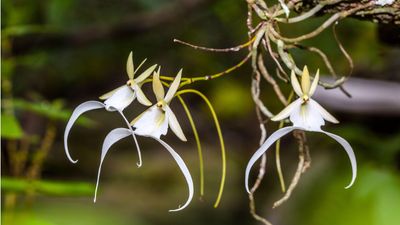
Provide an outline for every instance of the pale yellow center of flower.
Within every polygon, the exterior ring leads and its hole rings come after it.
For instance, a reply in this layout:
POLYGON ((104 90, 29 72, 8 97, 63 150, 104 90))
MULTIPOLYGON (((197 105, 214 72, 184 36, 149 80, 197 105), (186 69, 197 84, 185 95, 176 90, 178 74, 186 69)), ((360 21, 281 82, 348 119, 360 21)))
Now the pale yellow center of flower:
POLYGON ((135 84, 135 81, 133 79, 129 79, 126 84, 127 85, 131 87, 135 84))
POLYGON ((310 98, 309 97, 307 94, 304 94, 302 97, 303 102, 301 103, 303 104, 307 103, 310 98))
POLYGON ((162 100, 158 101, 160 102, 157 102, 156 106, 162 109, 164 109, 167 104, 166 101, 162 100))

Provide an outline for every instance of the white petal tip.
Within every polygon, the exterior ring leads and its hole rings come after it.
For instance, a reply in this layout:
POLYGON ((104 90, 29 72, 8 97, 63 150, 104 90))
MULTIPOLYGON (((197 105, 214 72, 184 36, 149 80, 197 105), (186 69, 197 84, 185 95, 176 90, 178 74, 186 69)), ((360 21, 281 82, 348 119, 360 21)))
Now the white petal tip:
POLYGON ((182 210, 187 207, 185 206, 186 207, 182 207, 179 205, 177 209, 167 210, 170 212, 177 212, 182 210))
POLYGON ((352 182, 352 183, 345 187, 345 189, 348 189, 352 187, 354 182, 352 182))
POLYGON ((138 166, 136 167, 140 168, 142 165, 142 164, 143 163, 139 162, 135 164, 138 166))
POLYGON ((69 152, 67 149, 66 153, 67 151, 67 157, 70 162, 74 164, 75 164, 79 161, 77 160, 72 159, 68 152, 69 152))
POLYGON ((93 201, 93 203, 96 203, 96 198, 94 198, 93 201))

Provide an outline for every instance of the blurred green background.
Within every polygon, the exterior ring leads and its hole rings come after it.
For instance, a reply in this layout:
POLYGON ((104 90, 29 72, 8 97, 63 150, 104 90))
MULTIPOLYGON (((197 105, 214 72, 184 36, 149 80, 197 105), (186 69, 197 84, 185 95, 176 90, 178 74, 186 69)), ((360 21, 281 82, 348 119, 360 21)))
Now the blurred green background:
MULTIPOLYGON (((2 224, 38 224, 43 225, 92 224, 136 225, 168 224, 258 224, 249 215, 248 200, 244 187, 244 171, 246 163, 257 147, 260 133, 250 93, 251 69, 248 64, 227 76, 212 81, 200 82, 193 87, 205 92, 214 105, 220 118, 227 149, 228 167, 226 188, 219 208, 212 208, 217 192, 221 167, 218 140, 213 123, 205 105, 195 97, 184 97, 190 104, 204 146, 205 168, 205 197, 199 198, 199 176, 197 152, 190 126, 180 105, 175 102, 173 106, 189 139, 188 143, 181 143, 174 135, 168 134, 165 138, 181 155, 191 171, 195 184, 195 197, 188 209, 175 213, 167 213, 186 199, 186 185, 174 161, 159 144, 139 137, 143 152, 144 165, 138 169, 135 165, 137 158, 133 143, 127 139, 115 145, 104 162, 97 204, 92 201, 102 141, 109 130, 125 125, 118 115, 100 110, 87 113, 72 130, 69 143, 73 156, 80 159, 78 164, 71 164, 65 156, 62 138, 66 122, 73 108, 83 101, 92 100, 125 82, 125 61, 130 51, 134 52, 135 64, 148 57, 147 65, 156 63, 162 66, 164 74, 173 75, 182 67, 185 76, 214 74, 234 65, 246 56, 246 51, 234 53, 215 53, 199 51, 174 43, 174 37, 204 46, 220 48, 234 46, 247 41, 246 19, 247 5, 245 1, 222 0, 218 1, 196 0, 169 1, 165 0, 124 0, 120 1, 100 0, 48 0, 40 1, 18 0, 3 0, 2 5, 2 76, 2 150, 1 154, 2 196, 2 224), (10 162, 10 155, 16 159, 16 163, 10 162)), ((326 129, 342 136, 352 144, 358 160, 359 176, 352 189, 343 189, 352 175, 348 159, 339 145, 326 137, 316 134, 307 135, 311 151, 312 168, 304 175, 289 201, 277 209, 271 209, 272 203, 282 195, 275 167, 274 153, 270 152, 266 177, 256 195, 257 211, 275 224, 322 225, 326 224, 357 225, 394 225, 400 222, 400 115, 354 114, 333 111, 340 121, 341 125, 328 125, 326 129)), ((377 24, 347 18, 337 26, 338 35, 354 60, 354 76, 400 82, 400 48, 384 43, 379 39, 377 24)), ((339 73, 348 72, 347 62, 338 48, 331 31, 326 31, 308 43, 324 49, 339 73)), ((297 151, 293 137, 287 136, 282 143, 282 163, 286 182, 288 184, 297 165, 297 151)), ((312 30, 326 18, 321 17, 290 27, 283 27, 283 32, 289 36, 312 30)), ((298 62, 317 69, 322 63, 315 55, 298 51, 293 53, 298 62)), ((263 100, 275 113, 282 108, 268 84, 263 84, 263 100)), ((145 109, 136 104, 127 110, 130 119, 145 109)), ((274 131, 278 125, 268 123, 268 131, 274 131)), ((155 100, 147 86, 147 95, 155 100)), ((287 94, 289 86, 282 84, 287 94)), ((266 62, 272 69, 274 63, 266 62)))

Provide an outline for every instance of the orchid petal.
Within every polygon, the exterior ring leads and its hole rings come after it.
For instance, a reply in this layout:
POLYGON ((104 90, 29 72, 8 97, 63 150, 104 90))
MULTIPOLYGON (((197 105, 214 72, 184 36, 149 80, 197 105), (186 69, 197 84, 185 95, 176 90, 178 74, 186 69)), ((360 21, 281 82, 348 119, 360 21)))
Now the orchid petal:
POLYGON ((167 104, 166 107, 166 116, 168 120, 169 125, 172 131, 177 135, 179 139, 186 142, 187 140, 177 119, 175 115, 171 109, 167 104))
POLYGON ((135 74, 142 66, 147 60, 147 58, 145 58, 134 71, 135 74))
POLYGON ((130 123, 135 127, 135 133, 142 136, 152 136, 158 138, 162 135, 166 134, 168 130, 168 121, 166 118, 165 112, 161 109, 155 105, 154 105, 148 109, 142 114, 140 116, 134 123, 130 123))
POLYGON ((64 134, 64 146, 66 154, 69 160, 73 163, 77 163, 78 160, 73 160, 69 153, 68 144, 68 136, 73 125, 80 115, 84 113, 85 112, 96 109, 104 108, 106 106, 102 103, 97 101, 88 101, 83 103, 76 107, 71 116, 67 124, 64 134))
POLYGON ((292 131, 300 128, 290 126, 289 127, 285 127, 278 130, 271 134, 268 138, 259 148, 253 155, 249 161, 246 168, 245 177, 245 186, 248 193, 250 193, 248 182, 250 171, 256 161, 268 150, 271 145, 283 136, 292 131))
POLYGON ((159 77, 159 73, 160 69, 156 72, 154 72, 153 77, 153 91, 156 97, 157 101, 160 101, 164 99, 164 95, 165 95, 164 89, 159 77))
POLYGON ((319 69, 318 69, 315 76, 308 94, 309 97, 311 97, 314 93, 318 85, 319 77, 319 69))
POLYGON ((301 84, 302 90, 304 94, 308 94, 310 89, 310 79, 309 72, 307 66, 304 66, 303 71, 301 78, 301 84))
POLYGON ((183 160, 173 149, 173 148, 159 138, 151 137, 156 140, 165 147, 172 156, 178 165, 184 176, 187 183, 189 194, 187 200, 184 205, 179 207, 179 208, 171 210, 169 210, 170 212, 179 211, 187 207, 191 201, 193 197, 194 192, 193 181, 190 173, 186 165, 183 160))
POLYGON ((320 132, 324 133, 335 140, 342 145, 342 146, 345 150, 350 160, 352 169, 352 179, 349 185, 345 187, 346 189, 350 188, 353 184, 356 178, 357 174, 357 165, 355 155, 353 150, 349 143, 346 140, 339 136, 322 130, 320 132))
POLYGON ((134 90, 132 90, 130 86, 124 85, 121 89, 117 90, 112 96, 107 99, 104 103, 106 105, 106 109, 109 111, 113 111, 118 110, 122 111, 129 105, 130 105, 135 98, 135 94, 134 90))
POLYGON ((105 157, 107 153, 111 146, 120 140, 130 135, 131 135, 131 130, 124 128, 117 128, 109 132, 104 140, 102 148, 100 164, 99 165, 97 178, 95 191, 94 198, 94 202, 96 202, 98 186, 99 182, 102 165, 105 157))
POLYGON ((130 130, 135 143, 138 155, 138 161, 137 166, 140 167, 142 166, 142 160, 140 147, 137 140, 136 135, 135 136, 134 131, 130 125, 129 121, 127 119, 123 113, 122 111, 118 111, 119 113, 122 117, 126 123, 130 130))
POLYGON ((148 112, 149 109, 147 109, 147 110, 141 113, 130 122, 130 126, 134 126, 134 125, 144 114, 148 112))
POLYGON ((106 93, 99 97, 99 99, 104 100, 108 99, 109 98, 117 91, 125 86, 126 85, 123 85, 113 90, 106 93))
POLYGON ((157 64, 154 65, 150 67, 142 73, 136 78, 135 77, 135 81, 136 83, 140 83, 142 82, 150 76, 157 66, 157 64))
POLYGON ((128 57, 126 65, 126 69, 129 79, 133 79, 134 75, 134 71, 133 56, 133 52, 131 51, 128 57))
POLYGON ((138 101, 142 104, 146 106, 148 106, 152 105, 151 101, 147 98, 141 89, 138 85, 135 85, 134 88, 136 95, 138 101))
POLYGON ((317 111, 318 109, 318 111, 324 119, 330 122, 335 123, 339 123, 339 121, 327 111, 318 103, 315 101, 311 99, 310 98, 310 103, 317 111))
POLYGON ((174 80, 170 86, 170 87, 164 99, 168 104, 171 101, 179 87, 182 74, 182 68, 178 73, 174 80))
POLYGON ((298 99, 294 101, 287 106, 279 113, 270 119, 273 121, 279 121, 284 119, 288 117, 289 117, 293 110, 301 104, 301 99, 298 99))
POLYGON ((299 83, 295 73, 294 70, 292 70, 291 75, 291 83, 294 90, 296 94, 300 97, 302 97, 303 93, 302 91, 299 83))

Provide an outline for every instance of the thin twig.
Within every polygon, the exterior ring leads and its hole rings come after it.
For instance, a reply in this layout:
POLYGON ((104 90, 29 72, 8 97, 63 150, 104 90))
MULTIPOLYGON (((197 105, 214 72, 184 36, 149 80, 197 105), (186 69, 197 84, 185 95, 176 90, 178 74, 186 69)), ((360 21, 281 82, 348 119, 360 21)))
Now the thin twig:
POLYGON ((295 23, 303 21, 313 16, 323 8, 324 6, 323 4, 319 4, 317 5, 308 11, 304 13, 299 16, 290 18, 289 19, 277 18, 273 18, 276 20, 283 23, 295 23))
MULTIPOLYGON (((266 162, 266 154, 263 154, 261 160, 257 178, 253 186, 251 187, 249 195, 249 201, 250 213, 254 219, 261 222, 265 225, 273 225, 269 221, 262 217, 257 214, 256 209, 255 203, 254 196, 255 191, 257 190, 263 179, 265 174, 266 162)), ((252 90, 253 100, 255 101, 257 118, 259 122, 260 130, 261 132, 259 145, 262 145, 266 138, 266 130, 261 112, 261 108, 263 105, 259 97, 260 87, 259 89, 260 81, 260 74, 256 69, 254 75, 252 79, 252 90)))
POLYGON ((251 56, 251 54, 249 54, 237 64, 221 72, 215 74, 202 76, 195 77, 185 78, 185 81, 180 84, 180 87, 182 87, 186 85, 191 84, 198 81, 204 81, 214 79, 230 73, 244 65, 249 59, 251 56))
POLYGON ((250 212, 253 217, 253 218, 262 223, 265 225, 271 225, 273 224, 269 222, 269 221, 264 218, 260 216, 256 213, 254 197, 252 193, 249 194, 249 199, 250 201, 249 202, 250 212))
POLYGON ((268 72, 264 64, 264 63, 261 53, 258 58, 258 66, 259 70, 268 83, 270 83, 279 99, 283 105, 287 105, 287 101, 280 88, 274 79, 268 72))
POLYGON ((351 75, 353 71, 354 65, 353 61, 351 57, 346 50, 339 39, 336 32, 336 25, 338 24, 334 24, 332 27, 333 32, 334 36, 335 39, 339 47, 339 48, 347 60, 349 64, 350 68, 350 70, 348 74, 348 77, 351 76, 351 75))
POLYGON ((359 10, 369 7, 374 4, 374 1, 372 1, 366 4, 358 5, 359 6, 353 8, 346 11, 340 12, 334 14, 321 25, 313 31, 309 33, 293 38, 287 38, 280 35, 279 32, 275 31, 273 27, 272 26, 270 30, 273 35, 278 39, 291 43, 298 43, 298 42, 312 38, 318 35, 327 28, 339 19, 344 18, 358 11, 359 10))
POLYGON ((273 51, 271 46, 271 42, 267 34, 268 32, 268 27, 267 30, 265 34, 265 38, 264 38, 266 43, 267 49, 272 59, 273 59, 277 66, 281 73, 282 72, 286 77, 285 81, 286 83, 289 79, 289 78, 287 74, 276 57, 275 55, 278 54, 273 51))
POLYGON ((212 48, 201 46, 196 45, 176 39, 173 39, 173 42, 179 43, 193 48, 197 50, 201 50, 215 52, 236 52, 246 47, 251 45, 254 40, 255 39, 250 39, 249 41, 245 43, 234 47, 224 48, 212 48))
MULTIPOLYGON (((252 97, 254 102, 260 110, 266 117, 270 118, 274 116, 274 114, 269 111, 269 110, 260 99, 260 97, 259 99, 260 93, 258 81, 257 81, 253 79, 251 89, 252 97)), ((259 74, 259 71, 255 71, 255 73, 259 74)))
POLYGON ((337 13, 333 15, 328 19, 321 25, 313 31, 309 33, 302 35, 298 37, 293 38, 289 38, 281 36, 272 26, 270 30, 273 35, 278 39, 286 42, 293 43, 297 43, 314 37, 318 35, 328 27, 335 22, 341 17, 341 13, 337 13))

